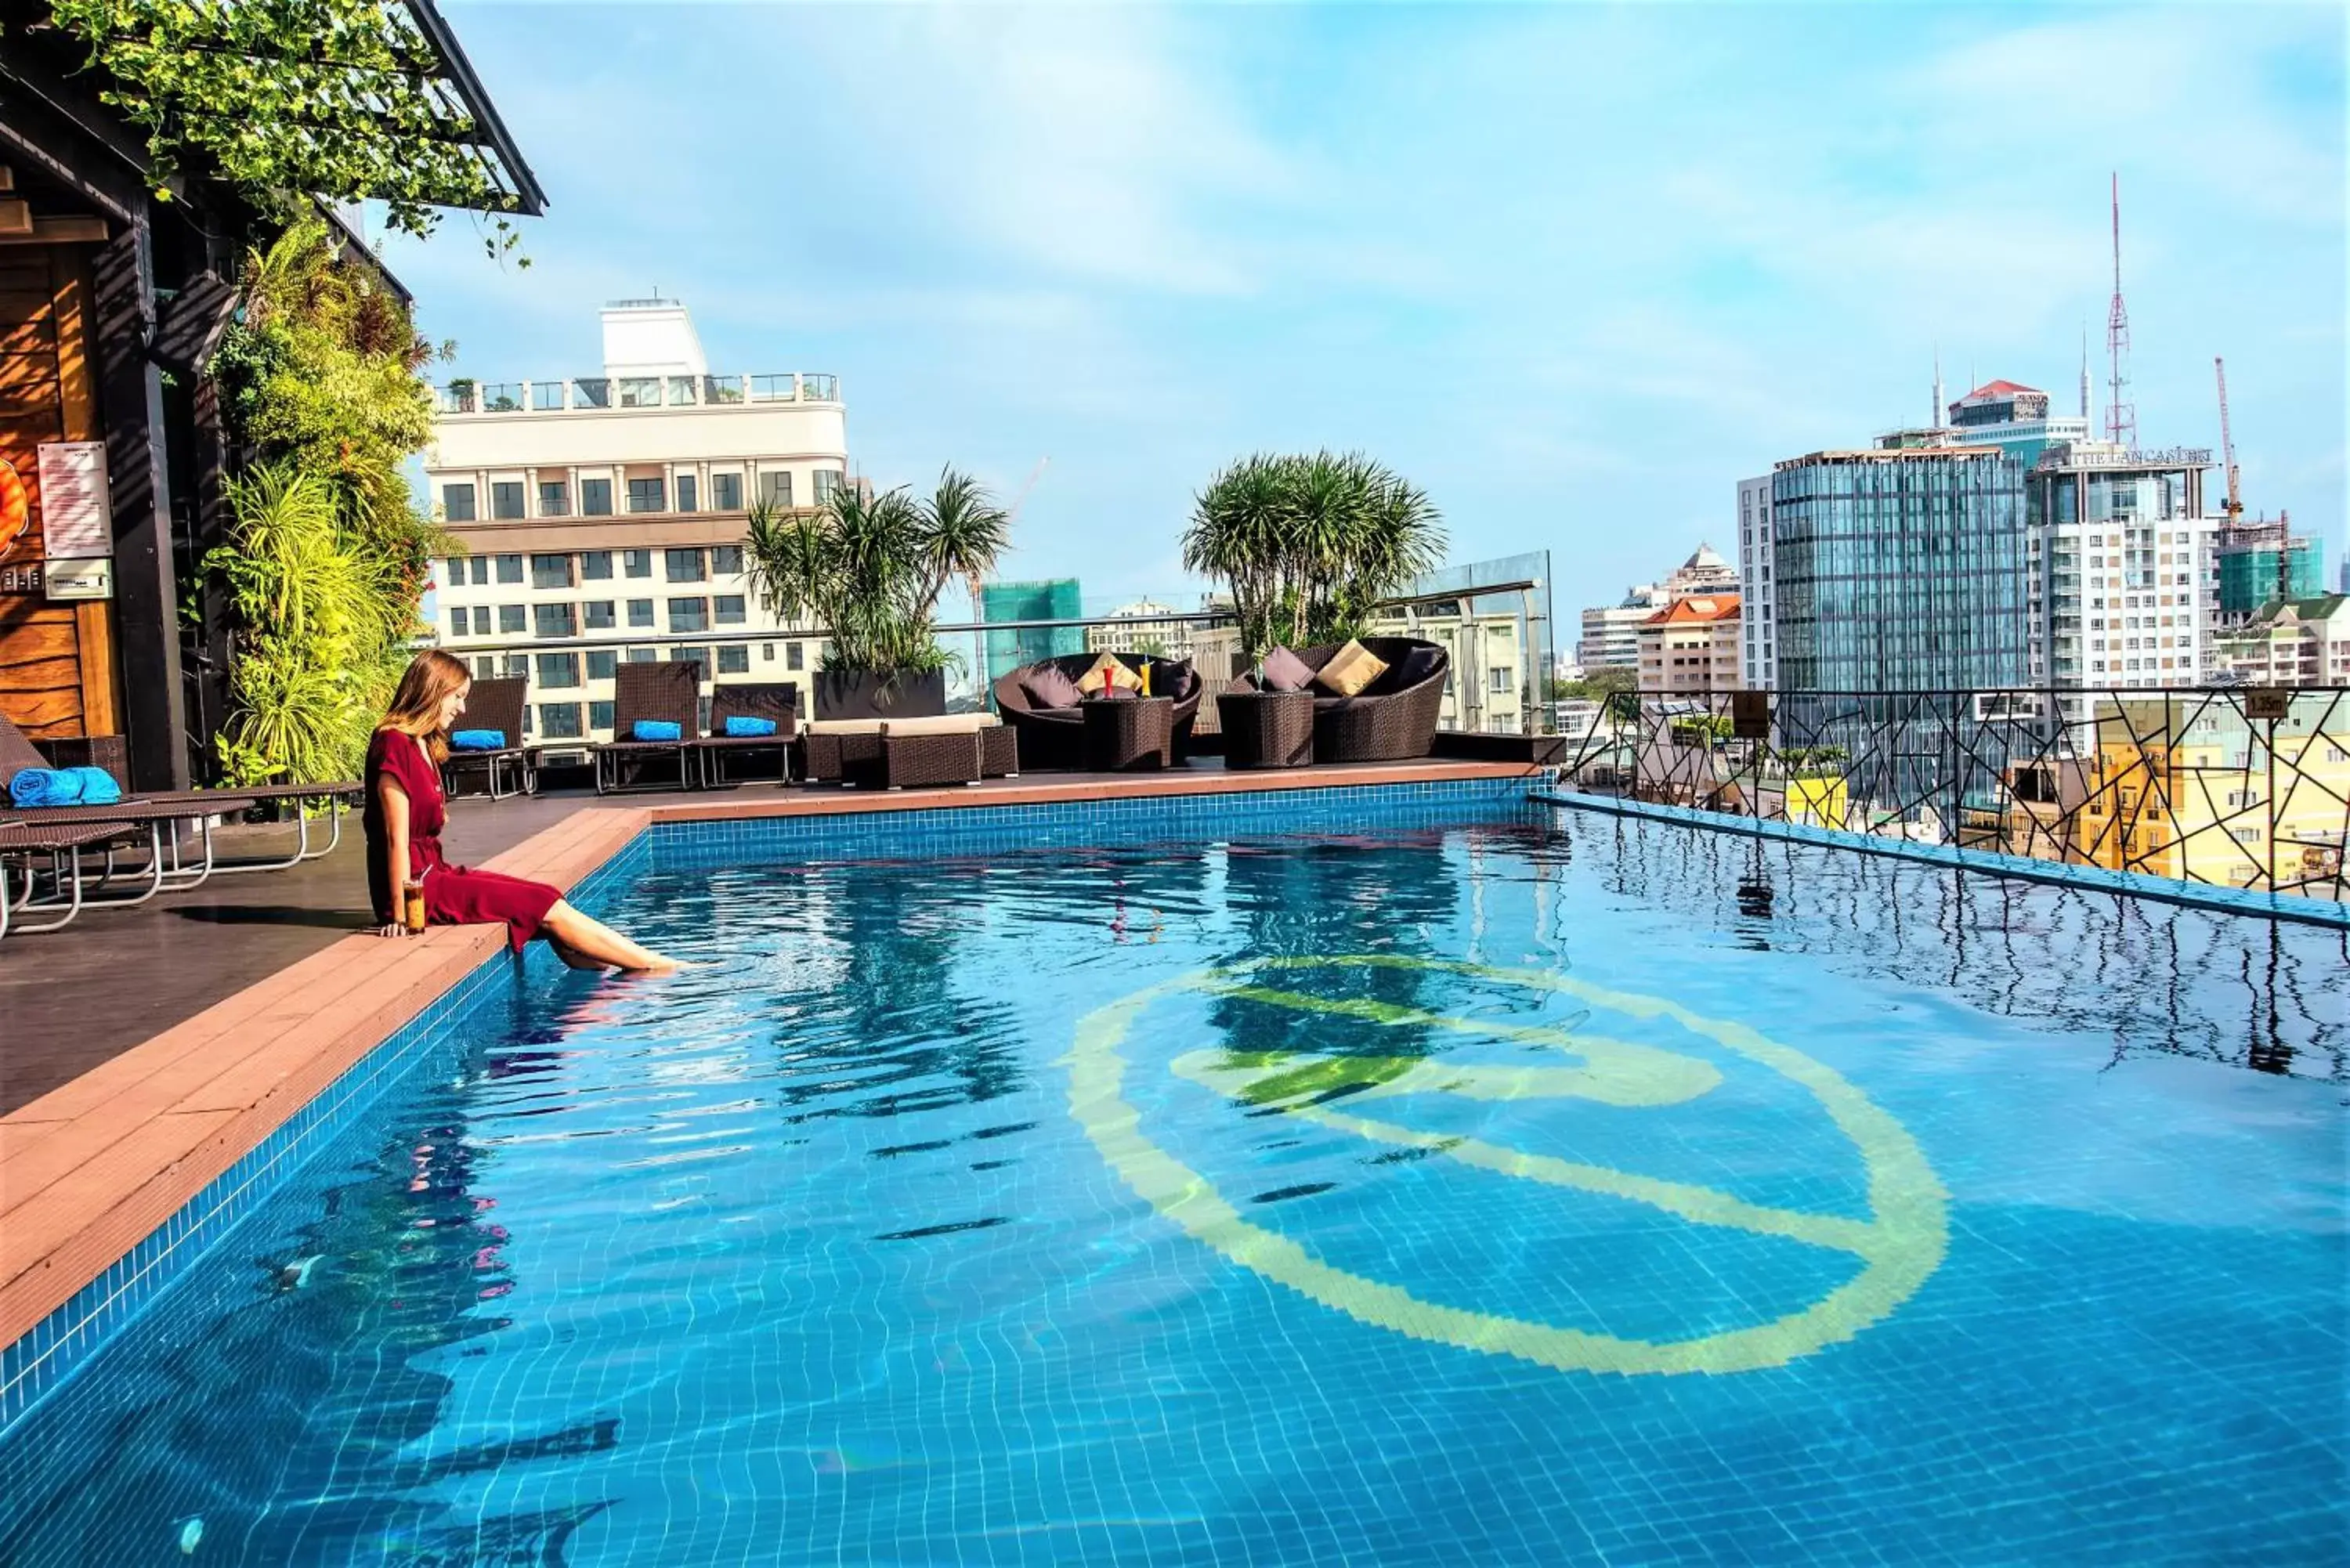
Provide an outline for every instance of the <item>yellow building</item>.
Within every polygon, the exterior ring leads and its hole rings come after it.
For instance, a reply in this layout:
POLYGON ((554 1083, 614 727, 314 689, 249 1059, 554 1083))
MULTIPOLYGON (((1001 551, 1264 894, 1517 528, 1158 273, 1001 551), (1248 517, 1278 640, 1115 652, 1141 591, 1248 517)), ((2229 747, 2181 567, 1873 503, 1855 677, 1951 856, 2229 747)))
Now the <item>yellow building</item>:
POLYGON ((2213 884, 2342 898, 2344 835, 2350 826, 2350 692, 2319 690, 2292 695, 2282 719, 2247 718, 2247 694, 2183 694, 2178 699, 2100 702, 2094 753, 2088 758, 2087 794, 2073 817, 2072 846, 2078 862, 2213 884))

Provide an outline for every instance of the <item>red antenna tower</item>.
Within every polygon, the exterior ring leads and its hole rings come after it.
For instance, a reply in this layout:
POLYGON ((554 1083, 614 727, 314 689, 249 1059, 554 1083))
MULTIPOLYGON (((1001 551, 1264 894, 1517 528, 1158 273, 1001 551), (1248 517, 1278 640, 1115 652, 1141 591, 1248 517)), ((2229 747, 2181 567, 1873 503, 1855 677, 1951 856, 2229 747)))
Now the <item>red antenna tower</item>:
POLYGON ((2112 234, 2114 285, 2108 321, 2109 394, 2106 421, 2106 441, 2126 448, 2136 448, 2137 437, 2134 405, 2123 396, 2126 383, 2125 364, 2129 345, 2129 331, 2121 282, 2118 172, 2112 175, 2112 234))

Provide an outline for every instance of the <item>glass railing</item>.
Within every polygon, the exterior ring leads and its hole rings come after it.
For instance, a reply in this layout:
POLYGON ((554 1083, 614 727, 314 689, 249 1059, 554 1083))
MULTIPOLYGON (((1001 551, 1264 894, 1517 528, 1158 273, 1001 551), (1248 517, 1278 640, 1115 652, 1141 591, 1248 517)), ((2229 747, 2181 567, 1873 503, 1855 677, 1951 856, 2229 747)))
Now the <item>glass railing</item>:
POLYGON ((750 403, 837 402, 838 378, 828 374, 777 374, 749 376, 593 377, 482 384, 462 379, 434 389, 435 406, 441 413, 460 414, 620 409, 638 410, 737 406, 750 403))
POLYGON ((1911 693, 1794 691, 1617 695, 1561 759, 1565 788, 1711 812, 2257 890, 2345 899, 2344 839, 2350 831, 2350 688, 2013 689, 1911 693))

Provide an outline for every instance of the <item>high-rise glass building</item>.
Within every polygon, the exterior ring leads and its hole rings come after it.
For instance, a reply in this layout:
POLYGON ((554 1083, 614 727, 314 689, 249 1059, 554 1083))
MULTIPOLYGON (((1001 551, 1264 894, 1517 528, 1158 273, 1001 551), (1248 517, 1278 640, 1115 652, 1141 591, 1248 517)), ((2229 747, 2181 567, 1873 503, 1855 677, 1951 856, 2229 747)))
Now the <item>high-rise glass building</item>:
POLYGON ((1823 452, 1775 464, 1772 490, 1772 560, 1775 589, 1776 684, 1781 690, 1838 692, 1939 692, 2025 685, 2029 670, 2025 596, 2022 467, 1997 448, 1960 447, 1823 452))
POLYGON ((1077 619, 1082 614, 1079 580, 1074 578, 986 584, 981 589, 981 620, 992 624, 985 635, 987 680, 990 683, 1011 670, 1044 659, 1086 652, 1085 628, 1080 626, 992 628, 1002 623, 1077 619))

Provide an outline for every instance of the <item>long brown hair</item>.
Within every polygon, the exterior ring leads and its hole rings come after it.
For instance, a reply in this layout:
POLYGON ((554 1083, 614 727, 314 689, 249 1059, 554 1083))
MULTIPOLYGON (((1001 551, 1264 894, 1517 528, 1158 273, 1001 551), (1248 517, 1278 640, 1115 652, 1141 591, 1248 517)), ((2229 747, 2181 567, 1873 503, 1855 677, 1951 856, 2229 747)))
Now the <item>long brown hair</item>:
POLYGON ((440 707, 446 697, 471 683, 472 674, 459 659, 437 649, 420 652, 406 670, 395 691, 381 727, 420 737, 436 764, 446 760, 450 750, 447 732, 440 725, 440 707))

